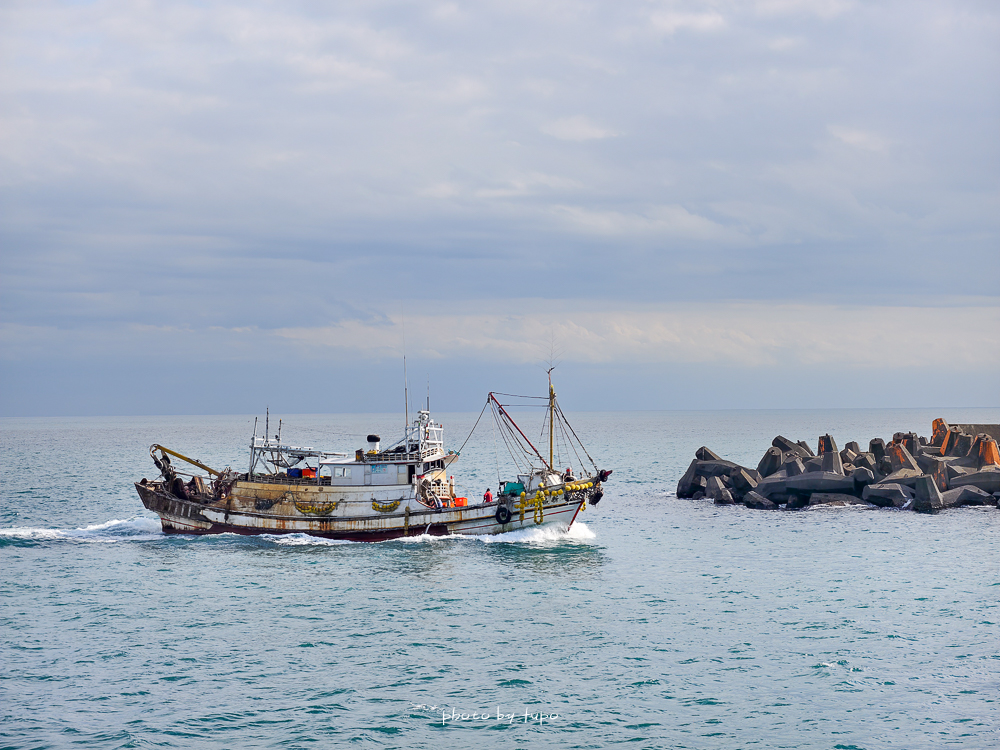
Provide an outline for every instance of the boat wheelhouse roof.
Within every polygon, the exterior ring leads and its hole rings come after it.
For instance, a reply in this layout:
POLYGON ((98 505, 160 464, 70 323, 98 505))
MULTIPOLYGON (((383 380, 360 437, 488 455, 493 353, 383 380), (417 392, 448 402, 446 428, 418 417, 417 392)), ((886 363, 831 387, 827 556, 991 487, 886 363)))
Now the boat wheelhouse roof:
MULTIPOLYGON (((267 461, 267 454, 271 455, 271 462, 275 464, 274 458, 279 455, 287 456, 297 462, 307 459, 318 459, 317 466, 336 466, 366 464, 417 464, 442 460, 450 464, 449 457, 457 458, 458 454, 453 451, 444 452, 444 426, 434 421, 427 410, 420 410, 412 424, 406 426, 403 436, 387 448, 375 450, 360 449, 353 453, 318 450, 311 446, 291 446, 264 436, 254 436, 251 446, 252 466, 256 465, 258 457, 267 461)), ((377 436, 369 435, 369 443, 377 442, 377 436)))

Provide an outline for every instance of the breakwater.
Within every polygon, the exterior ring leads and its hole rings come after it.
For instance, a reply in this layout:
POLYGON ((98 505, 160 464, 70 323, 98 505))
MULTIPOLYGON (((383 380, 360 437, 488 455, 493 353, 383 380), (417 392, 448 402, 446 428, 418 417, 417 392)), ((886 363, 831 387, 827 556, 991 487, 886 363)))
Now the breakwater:
POLYGON ((755 469, 727 461, 703 445, 676 486, 678 498, 709 498, 719 505, 742 504, 750 508, 792 510, 823 504, 860 504, 904 509, 927 513, 965 505, 997 505, 1000 498, 1000 454, 997 443, 999 425, 949 425, 944 419, 935 419, 930 439, 912 432, 896 433, 888 443, 881 438, 870 439, 866 450, 852 440, 840 451, 832 435, 820 435, 815 453, 807 441, 793 441, 781 435, 776 436, 755 469))

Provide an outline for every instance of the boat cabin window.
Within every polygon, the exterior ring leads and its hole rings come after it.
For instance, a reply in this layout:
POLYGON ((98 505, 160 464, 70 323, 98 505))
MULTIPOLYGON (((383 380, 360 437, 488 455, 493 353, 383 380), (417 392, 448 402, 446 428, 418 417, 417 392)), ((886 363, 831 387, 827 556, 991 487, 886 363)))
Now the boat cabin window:
POLYGON ((345 477, 349 476, 349 467, 333 467, 332 476, 335 477, 345 477))

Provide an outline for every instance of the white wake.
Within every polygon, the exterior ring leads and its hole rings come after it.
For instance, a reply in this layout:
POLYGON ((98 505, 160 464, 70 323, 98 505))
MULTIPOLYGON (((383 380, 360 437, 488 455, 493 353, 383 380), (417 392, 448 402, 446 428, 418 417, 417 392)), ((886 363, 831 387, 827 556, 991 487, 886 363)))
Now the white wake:
POLYGON ((37 541, 67 541, 101 543, 112 543, 124 541, 145 541, 162 539, 163 535, 159 518, 135 517, 130 519, 115 519, 102 523, 75 529, 41 528, 35 527, 14 527, 0 529, 0 539, 15 539, 37 541))

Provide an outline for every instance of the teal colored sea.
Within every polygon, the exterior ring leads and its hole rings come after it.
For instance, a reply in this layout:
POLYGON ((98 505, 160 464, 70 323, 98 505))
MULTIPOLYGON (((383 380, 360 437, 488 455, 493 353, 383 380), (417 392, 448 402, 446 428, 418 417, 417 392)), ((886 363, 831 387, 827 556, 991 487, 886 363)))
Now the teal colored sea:
MULTIPOLYGON (((600 467, 614 469, 603 500, 567 532, 526 531, 484 538, 420 538, 371 544, 323 541, 304 536, 166 536, 138 500, 132 482, 157 476, 147 446, 159 442, 215 466, 246 471, 253 416, 0 419, 0 748, 691 748, 813 748, 827 750, 996 748, 1000 740, 1000 510, 973 506, 930 515, 855 507, 763 512, 675 498, 676 482, 700 445, 753 467, 776 434, 811 442, 830 431, 840 445, 912 430, 926 436, 938 415, 952 422, 1000 422, 999 409, 942 410, 566 413, 600 467)), ((403 427, 402 415, 279 415, 287 442, 353 452, 371 431, 393 440, 403 427)), ((475 498, 509 471, 510 458, 496 453, 491 426, 484 421, 453 468, 460 493, 475 498)), ((434 414, 444 424, 447 447, 458 449, 478 414, 434 414)), ((515 416, 537 436, 542 414, 526 411, 515 416)))

